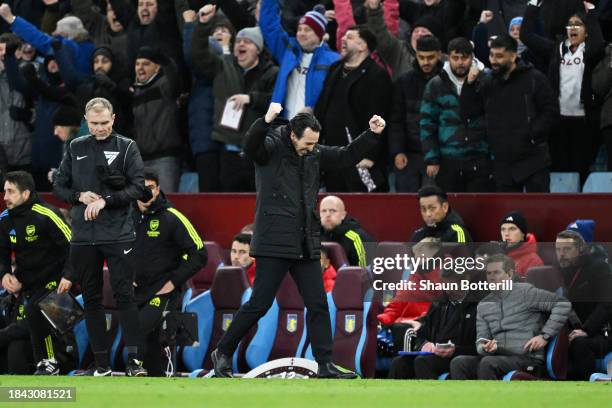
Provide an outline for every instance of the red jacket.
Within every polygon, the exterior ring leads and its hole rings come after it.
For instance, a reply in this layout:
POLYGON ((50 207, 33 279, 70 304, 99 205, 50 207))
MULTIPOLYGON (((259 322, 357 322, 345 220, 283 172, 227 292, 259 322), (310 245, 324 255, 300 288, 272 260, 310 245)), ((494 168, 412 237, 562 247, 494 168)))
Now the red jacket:
POLYGON ((329 264, 331 265, 323 272, 323 280, 325 292, 327 293, 332 291, 334 286, 337 273, 333 265, 329 264))
POLYGON ((544 263, 537 253, 537 245, 535 237, 533 234, 527 234, 527 241, 523 243, 519 246, 508 251, 506 254, 514 260, 516 272, 520 277, 525 277, 527 271, 530 267, 544 265, 544 263))
POLYGON ((440 291, 421 290, 419 282, 422 280, 428 280, 434 283, 440 282, 440 270, 436 269, 426 274, 416 273, 410 276, 409 281, 417 283, 415 290, 410 290, 398 291, 394 298, 377 318, 383 325, 390 325, 397 322, 416 319, 426 314, 433 299, 441 295, 440 291))
POLYGON ((254 259, 253 261, 246 271, 247 272, 247 276, 251 285, 252 287, 254 282, 255 276, 256 266, 256 262, 254 259))

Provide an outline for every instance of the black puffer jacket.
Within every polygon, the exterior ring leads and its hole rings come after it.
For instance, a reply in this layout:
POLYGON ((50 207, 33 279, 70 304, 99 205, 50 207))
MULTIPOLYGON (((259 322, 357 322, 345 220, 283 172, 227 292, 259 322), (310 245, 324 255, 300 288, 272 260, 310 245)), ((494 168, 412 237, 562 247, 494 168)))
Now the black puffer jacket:
POLYGON ((71 141, 68 145, 54 184, 54 195, 73 206, 71 210, 72 226, 72 245, 87 245, 135 241, 135 233, 133 221, 129 214, 132 203, 136 200, 148 201, 152 194, 144 187, 143 163, 136 143, 132 140, 114 133, 104 140, 97 140, 91 135, 81 136, 71 141), (106 200, 105 208, 101 210, 97 219, 93 221, 85 221, 84 217, 85 205, 78 201, 78 193, 89 191, 97 193, 106 200), (104 182, 107 178, 102 176, 101 171, 121 174, 126 180, 123 188, 115 189, 104 182))
POLYGON ((368 130, 346 147, 334 147, 317 145, 313 151, 302 156, 297 154, 290 138, 290 129, 286 126, 274 129, 262 119, 255 121, 247 133, 244 149, 248 157, 255 161, 257 194, 255 222, 255 232, 251 245, 251 255, 295 259, 320 259, 320 218, 316 208, 321 169, 346 168, 356 165, 378 143, 378 137, 368 130))
POLYGON ((330 231, 322 230, 322 240, 336 242, 340 244, 345 251, 350 265, 365 267, 367 266, 366 249, 366 243, 375 242, 374 238, 362 228, 357 220, 348 215, 337 227, 330 231))

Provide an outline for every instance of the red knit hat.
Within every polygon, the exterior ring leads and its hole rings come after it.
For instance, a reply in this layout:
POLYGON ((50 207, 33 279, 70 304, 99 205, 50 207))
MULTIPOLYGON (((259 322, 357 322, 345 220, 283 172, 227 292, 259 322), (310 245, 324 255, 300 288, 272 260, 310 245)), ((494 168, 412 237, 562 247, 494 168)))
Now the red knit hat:
POLYGON ((313 8, 313 10, 308 12, 299 20, 299 24, 304 24, 310 27, 321 40, 325 33, 327 24, 327 20, 324 14, 325 10, 323 6, 318 5, 313 8))

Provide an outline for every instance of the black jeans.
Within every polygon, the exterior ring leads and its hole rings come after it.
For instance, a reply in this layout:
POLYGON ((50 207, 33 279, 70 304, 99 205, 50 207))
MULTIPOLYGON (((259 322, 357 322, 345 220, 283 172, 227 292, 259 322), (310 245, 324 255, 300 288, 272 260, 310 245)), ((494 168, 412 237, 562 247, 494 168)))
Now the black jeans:
POLYGON ((212 152, 198 153, 195 157, 195 164, 198 175, 199 188, 199 192, 216 192, 220 191, 219 186, 219 153, 217 150, 212 152))
POLYGON ((406 155, 408 161, 406 167, 400 170, 394 167, 396 192, 416 192, 424 185, 429 185, 434 184, 434 180, 426 175, 424 160, 422 154, 408 152, 406 155))
POLYGON ((584 117, 566 117, 562 116, 560 119, 560 125, 557 134, 550 138, 550 149, 552 160, 551 170, 561 172, 579 172, 581 185, 583 185, 588 175, 590 166, 593 160, 593 148, 594 140, 598 139, 599 126, 599 122, 595 122, 584 117))
POLYGON ((251 296, 249 300, 240 308, 228 329, 219 341, 217 348, 223 354, 231 357, 236 349, 240 341, 250 329, 268 310, 271 306, 279 287, 288 271, 290 272, 304 301, 307 311, 307 327, 315 359, 321 365, 332 361, 332 343, 331 326, 327 300, 323 285, 321 269, 319 260, 298 260, 264 257, 257 257, 257 271, 251 296))
POLYGON ((72 245, 70 255, 72 264, 80 278, 85 311, 86 323, 93 354, 107 352, 105 344, 106 328, 106 319, 102 302, 103 298, 103 265, 106 258, 110 274, 110 281, 119 314, 119 320, 122 328, 126 346, 130 348, 137 349, 140 339, 140 331, 138 311, 134 298, 134 290, 133 283, 135 274, 133 263, 131 258, 132 254, 133 242, 98 245, 72 245))
POLYGON ((517 182, 510 184, 497 183, 497 188, 498 192, 526 192, 530 193, 545 192, 550 192, 550 173, 548 168, 538 170, 538 171, 530 176, 525 180, 521 182, 517 182))
POLYGON ((602 335, 592 337, 579 337, 570 342, 569 351, 569 364, 568 379, 573 380, 589 380, 591 374, 595 372, 596 360, 604 357, 608 352, 612 351, 612 339, 602 335))
POLYGON ((530 366, 535 368, 541 366, 541 363, 524 356, 506 356, 502 355, 478 356, 469 356, 465 355, 453 358, 450 365, 450 377, 454 380, 469 380, 473 379, 486 380, 496 380, 501 379, 509 372, 515 370, 527 370, 530 366))
POLYGON ((243 153, 223 151, 220 157, 220 183, 222 192, 255 192, 255 168, 253 162, 243 153))
POLYGON ((450 371, 450 365, 451 359, 432 355, 424 356, 400 356, 393 359, 389 373, 389 378, 394 379, 436 379, 441 375, 450 371))
POLYGON ((440 168, 438 173, 435 178, 435 182, 440 188, 446 192, 489 192, 493 190, 493 180, 491 163, 487 157, 475 157, 473 158, 460 159, 450 158, 442 158, 440 162, 440 168))

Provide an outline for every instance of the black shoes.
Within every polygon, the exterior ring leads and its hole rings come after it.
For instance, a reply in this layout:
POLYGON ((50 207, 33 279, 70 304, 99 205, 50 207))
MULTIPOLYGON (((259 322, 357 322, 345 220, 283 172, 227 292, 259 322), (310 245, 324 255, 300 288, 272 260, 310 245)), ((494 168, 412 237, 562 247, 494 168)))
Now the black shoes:
POLYGON ((79 376, 90 376, 99 377, 108 376, 112 376, 112 371, 110 367, 97 367, 93 365, 88 369, 82 372, 78 372, 74 375, 79 376))
POLYGON ((134 359, 127 361, 126 368, 126 376, 135 377, 140 377, 147 376, 147 370, 143 368, 142 363, 141 361, 134 359))
POLYGON ((326 363, 324 364, 319 364, 318 369, 317 378, 328 379, 353 379, 358 378, 358 375, 352 371, 341 368, 332 363, 326 363))
POLYGON ((217 378, 233 378, 232 367, 232 363, 231 358, 228 357, 219 352, 216 348, 211 354, 211 358, 213 363, 214 369, 214 376, 217 378))
POLYGON ((34 375, 59 375, 60 369, 57 361, 53 358, 51 359, 44 359, 39 362, 36 367, 36 371, 35 371, 34 375))

